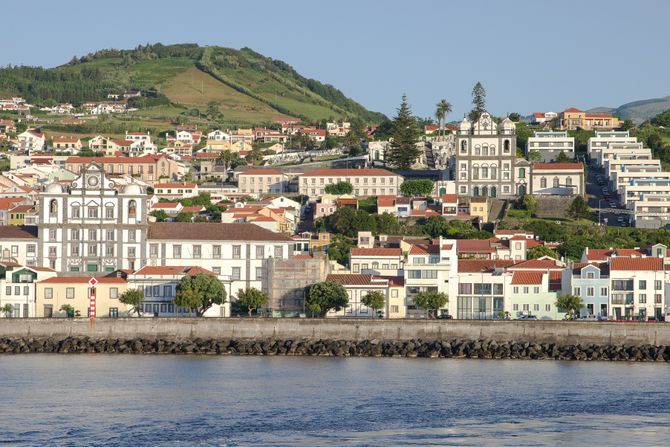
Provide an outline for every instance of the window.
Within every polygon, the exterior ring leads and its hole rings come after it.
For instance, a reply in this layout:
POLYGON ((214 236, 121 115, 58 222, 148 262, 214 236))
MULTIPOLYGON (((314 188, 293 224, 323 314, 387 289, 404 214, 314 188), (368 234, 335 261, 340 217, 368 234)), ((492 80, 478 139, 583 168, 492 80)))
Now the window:
POLYGON ((519 178, 525 178, 526 176, 526 169, 524 168, 520 168, 519 171, 519 178))
POLYGON ((537 294, 540 293, 540 288, 538 287, 534 287, 533 289, 533 293, 537 294))
POLYGON ((50 202, 49 207, 49 211, 50 217, 54 217, 57 215, 58 211, 58 202, 56 199, 52 199, 50 202))
POLYGON ((87 207, 88 211, 88 217, 91 218, 98 218, 98 207, 96 206, 89 206, 87 207))
POLYGON ((73 218, 80 218, 80 206, 78 205, 73 205, 71 208, 71 213, 73 218))
POLYGON ((88 231, 88 240, 94 241, 97 240, 97 231, 94 229, 88 231))
POLYGON ((534 304, 533 310, 535 311, 539 311, 540 309, 540 305, 538 304, 534 304))
POLYGON ((201 258, 201 245, 193 245, 193 257, 196 258, 201 258))
POLYGON ((580 287, 575 287, 573 291, 573 294, 577 296, 580 296, 581 295, 581 291, 580 287))
POLYGON ((472 294, 472 284, 470 283, 460 283, 459 286, 459 294, 467 295, 472 294))
POLYGON ((505 153, 509 153, 510 151, 510 142, 509 140, 505 140, 504 143, 504 151, 505 153))
POLYGON ((654 300, 655 304, 662 304, 663 300, 662 299, 662 294, 655 294, 654 296, 654 300))
POLYGON ((398 297, 398 290, 394 288, 394 289, 391 290, 391 297, 395 298, 398 297))
POLYGON ((129 230, 128 233, 128 240, 133 242, 136 241, 136 230, 129 230))
POLYGON ((256 248, 256 258, 258 259, 262 259, 266 256, 264 256, 264 251, 265 247, 261 245, 257 245, 256 248))
POLYGON ((93 244, 89 244, 88 247, 88 256, 97 256, 97 245, 93 244))
POLYGON ((586 274, 587 279, 593 279, 595 276, 594 272, 587 272, 587 276, 586 274))
POLYGON ((153 288, 153 296, 156 297, 160 296, 160 287, 159 285, 155 285, 151 288, 153 288))
POLYGON ((153 257, 158 257, 158 244, 150 244, 150 256, 153 257))
POLYGON ((109 298, 112 299, 117 299, 118 297, 118 288, 114 287, 111 287, 109 290, 109 298))
POLYGON ((71 255, 74 256, 79 256, 80 254, 79 245, 72 245, 71 248, 71 255))
POLYGON ((212 270, 212 272, 216 274, 216 275, 220 275, 221 273, 221 267, 213 267, 212 270))
POLYGON ((75 229, 72 229, 71 231, 71 235, 70 239, 73 240, 79 240, 79 230, 75 229))
POLYGON ((553 188, 558 188, 559 186, 559 179, 558 177, 554 177, 553 182, 553 188))
POLYGON ((241 259, 241 246, 239 245, 233 245, 232 250, 232 255, 233 259, 241 259))
POLYGON ((45 299, 52 299, 53 297, 53 288, 45 288, 45 299))
POLYGON ((135 258, 136 256, 136 248, 134 247, 129 247, 128 250, 128 257, 131 258, 135 258))
POLYGON ((654 290, 662 290, 662 281, 660 280, 655 280, 654 283, 654 290))
POLYGON ((105 217, 109 219, 113 219, 114 217, 114 210, 112 206, 111 205, 107 205, 105 208, 105 217))
POLYGON ((513 292, 514 294, 518 294, 519 292, 519 288, 518 286, 514 286, 513 288, 513 292))
POLYGON ((360 272, 359 267, 360 269, 359 264, 353 264, 353 271, 354 273, 358 273, 360 272))
POLYGON ((638 302, 641 304, 646 304, 647 300, 646 298, 646 294, 643 293, 638 295, 638 302))
POLYGON ((118 318, 118 308, 114 307, 110 307, 109 310, 109 317, 112 318, 118 318))
POLYGON ((179 259, 177 258, 181 258, 181 245, 173 245, 173 249, 172 247, 173 253, 173 257, 179 259))
POLYGON ((54 241, 56 240, 57 236, 57 230, 55 229, 49 229, 49 240, 54 241))
POLYGON ((239 267, 232 267, 232 280, 240 280, 241 270, 241 268, 239 267))
POLYGON ((545 177, 542 177, 540 180, 540 187, 542 188, 546 188, 547 186, 547 181, 545 177))
POLYGON ((164 285, 163 288, 163 296, 166 297, 172 297, 172 286, 168 285, 164 285))
POLYGON ((545 311, 549 312, 550 310, 551 312, 551 304, 545 304, 545 311))
POLYGON ((638 289, 645 290, 646 290, 647 287, 646 280, 639 280, 638 287, 638 289))
POLYGON ((128 205, 128 217, 133 218, 135 218, 136 217, 137 205, 135 200, 130 200, 129 204, 128 205))
POLYGON ((12 289, 11 286, 6 286, 6 294, 7 296, 11 296, 12 289))
POLYGON ((255 270, 256 276, 255 280, 261 280, 263 276, 263 268, 261 267, 256 267, 256 272, 255 270))
POLYGON ((66 290, 66 298, 71 299, 75 298, 74 297, 74 288, 72 287, 67 287, 66 290))
POLYGON ((523 310, 525 311, 529 311, 530 309, 529 304, 523 304, 523 310))
POLYGON ((608 288, 606 287, 601 287, 600 290, 600 296, 605 297, 607 296, 608 288))
POLYGON ((390 312, 393 313, 399 313, 399 306, 397 305, 391 305, 390 308, 390 312))
POLYGON ((523 288, 523 292, 524 294, 528 294, 529 292, 529 287, 525 286, 523 288))
POLYGON ((518 311, 519 309, 519 305, 517 304, 513 304, 513 309, 514 311, 518 311))
POLYGON ((591 297, 595 296, 595 292, 594 287, 587 287, 587 297, 591 297))
POLYGON ((115 239, 115 231, 113 230, 107 230, 106 233, 106 239, 109 241, 114 241, 115 239))
POLYGON ((279 245, 275 245, 277 246, 274 246, 274 257, 277 258, 282 258, 283 256, 283 247, 279 245))

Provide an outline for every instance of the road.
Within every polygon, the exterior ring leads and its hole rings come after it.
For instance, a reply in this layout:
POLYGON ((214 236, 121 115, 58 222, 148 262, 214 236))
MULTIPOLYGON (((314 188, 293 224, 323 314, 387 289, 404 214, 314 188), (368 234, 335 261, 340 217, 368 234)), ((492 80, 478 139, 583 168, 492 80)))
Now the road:
POLYGON ((630 214, 625 208, 620 205, 616 193, 611 191, 606 177, 602 168, 595 166, 588 165, 588 177, 586 183, 586 188, 588 204, 594 211, 600 215, 600 222, 605 225, 612 226, 629 226, 630 214), (603 188, 610 190, 607 196, 602 192, 603 188), (599 185, 598 181, 598 175, 603 179, 599 185), (618 221, 619 217, 624 217, 623 222, 618 221), (615 203, 615 207, 611 206, 609 202, 615 203))

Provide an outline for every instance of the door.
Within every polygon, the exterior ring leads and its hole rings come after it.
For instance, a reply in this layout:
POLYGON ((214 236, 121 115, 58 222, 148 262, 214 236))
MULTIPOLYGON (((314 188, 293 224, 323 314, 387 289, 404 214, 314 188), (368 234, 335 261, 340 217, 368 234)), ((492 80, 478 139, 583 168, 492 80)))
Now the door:
POLYGON ((53 306, 51 305, 45 305, 44 308, 44 317, 47 318, 52 318, 53 314, 53 306))
POLYGON ((600 315, 602 316, 606 316, 608 315, 607 310, 607 304, 601 304, 600 309, 600 315))

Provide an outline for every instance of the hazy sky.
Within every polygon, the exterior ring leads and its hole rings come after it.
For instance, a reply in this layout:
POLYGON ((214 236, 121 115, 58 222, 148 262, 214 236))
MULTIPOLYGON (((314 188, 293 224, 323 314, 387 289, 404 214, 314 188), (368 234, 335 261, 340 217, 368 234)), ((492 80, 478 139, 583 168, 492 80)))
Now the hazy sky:
POLYGON ((386 1, 344 0, 329 2, 311 0, 291 1, 208 1, 46 0, 29 2, 3 2, 0 64, 59 65, 73 57, 103 48, 131 48, 143 43, 195 43, 239 48, 247 46, 267 56, 286 61, 302 74, 332 84, 370 109, 393 115, 403 93, 407 94, 416 115, 431 116, 439 99, 446 98, 455 106, 449 119, 459 119, 470 107, 470 91, 479 79, 487 90, 488 110, 499 115, 515 111, 528 114, 534 111, 561 110, 569 106, 584 108, 619 105, 630 101, 670 95, 670 33, 667 26, 670 9, 670 0, 590 1, 578 0, 550 1, 442 1, 400 0, 386 1))

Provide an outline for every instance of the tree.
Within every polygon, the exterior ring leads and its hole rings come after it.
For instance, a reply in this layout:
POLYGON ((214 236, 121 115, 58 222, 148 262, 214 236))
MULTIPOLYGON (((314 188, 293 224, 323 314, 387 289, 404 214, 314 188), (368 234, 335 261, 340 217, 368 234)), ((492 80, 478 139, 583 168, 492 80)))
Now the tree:
POLYGON ((528 194, 523 197, 523 204, 526 210, 530 212, 531 216, 534 215, 537 209, 537 198, 533 195, 528 194))
POLYGON ((572 161, 564 151, 561 151, 558 155, 555 160, 557 162, 570 162, 572 161))
POLYGON ((528 249, 527 254, 527 259, 535 259, 547 256, 554 258, 558 258, 556 252, 544 245, 539 245, 528 249))
POLYGON ((248 308, 248 316, 251 317, 253 311, 264 305, 268 303, 268 295, 264 292, 255 288, 249 288, 245 290, 239 290, 237 298, 238 305, 248 308))
POLYGON ((478 120, 481 115, 486 109, 486 92, 484 88, 480 82, 477 82, 474 87, 472 91, 472 100, 473 108, 469 115, 470 121, 474 122, 478 120))
POLYGON ((399 169, 409 169, 415 162, 421 153, 416 144, 419 137, 419 131, 417 126, 416 119, 412 116, 411 109, 407 101, 407 97, 403 95, 401 104, 397 114, 393 121, 392 132, 392 141, 388 152, 386 156, 391 165, 399 169))
POLYGON ((195 312, 196 316, 201 317, 212 305, 217 304, 221 305, 226 302, 226 293, 220 281, 214 276, 203 274, 198 274, 191 276, 184 276, 180 281, 177 287, 175 297, 173 301, 174 304, 188 309, 192 312, 195 312))
POLYGON ((237 159, 237 155, 232 153, 230 150, 223 150, 219 155, 217 159, 217 163, 224 166, 224 170, 227 171, 232 163, 233 161, 237 159))
POLYGON ((426 221, 422 228, 423 232, 427 234, 432 238, 436 238, 440 236, 445 234, 448 228, 448 224, 446 220, 443 216, 430 216, 426 221))
POLYGON ((623 121, 620 127, 620 129, 624 131, 628 130, 632 130, 635 128, 635 124, 631 119, 627 119, 623 121))
POLYGON ((438 130, 438 134, 441 135, 443 134, 443 124, 445 119, 448 114, 452 112, 452 106, 446 99, 442 99, 436 106, 435 116, 438 121, 439 128, 438 130))
POLYGON ((140 316, 142 305, 144 301, 144 293, 142 289, 127 289, 124 293, 120 295, 119 300, 123 304, 132 306, 138 317, 140 316))
POLYGON ((318 314, 323 318, 331 310, 339 311, 347 306, 349 299, 346 290, 342 284, 334 282, 325 281, 314 284, 309 288, 306 301, 307 308, 310 312, 318 314))
POLYGON ((591 210, 588 205, 585 199, 579 194, 572 202, 568 210, 568 215, 576 219, 583 218, 587 218, 591 215, 591 210))
POLYGON ((73 318, 75 315, 75 310, 73 306, 69 304, 65 304, 61 306, 60 311, 62 311, 66 312, 66 316, 69 318, 73 318))
POLYGON ((13 315, 14 309, 14 307, 10 304, 8 303, 6 304, 0 308, 0 312, 4 313, 5 315, 5 317, 9 318, 13 315))
POLYGON ((330 184, 325 187, 325 192, 329 194, 339 195, 348 194, 352 194, 353 190, 353 186, 350 182, 346 181, 341 181, 334 184, 330 184))
POLYGON ((157 222, 163 222, 167 221, 168 217, 167 213, 163 210, 155 210, 150 213, 151 216, 155 217, 157 222))
POLYGON ((409 179, 411 180, 406 180, 401 184, 400 189, 401 193, 406 196, 429 196, 432 194, 434 187, 433 181, 426 179, 409 179))
POLYGON ((534 151, 532 150, 527 153, 527 158, 531 163, 538 162, 540 161, 542 157, 539 151, 534 151))
POLYGON ((425 291, 423 292, 419 292, 414 298, 414 304, 418 307, 424 309, 428 311, 429 316, 435 315, 436 311, 441 308, 445 306, 448 302, 448 297, 446 294, 439 292, 433 292, 425 291))
POLYGON ((327 252, 329 259, 337 262, 343 265, 345 265, 349 258, 350 251, 353 246, 353 243, 351 239, 343 235, 339 234, 334 234, 328 247, 327 252))
POLYGON ((526 149, 528 140, 533 134, 532 132, 524 122, 515 122, 515 127, 517 138, 517 148, 523 151, 526 149))
POLYGON ((366 294, 361 300, 364 305, 372 309, 377 313, 384 307, 385 303, 385 295, 378 291, 371 291, 366 294))
POLYGON ((584 307, 585 307, 581 297, 569 294, 562 296, 558 298, 555 304, 558 308, 566 311, 568 319, 574 319, 576 313, 577 313, 584 307))
POLYGON ((520 122, 521 118, 520 114, 516 112, 512 112, 514 113, 510 113, 508 116, 510 120, 516 123, 520 122))
POLYGON ((181 212, 175 217, 175 221, 178 222, 191 222, 193 217, 193 213, 189 212, 181 212))

